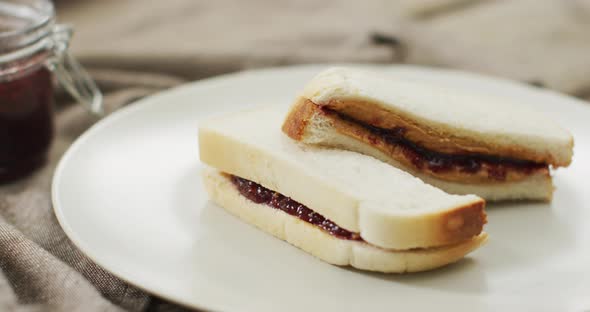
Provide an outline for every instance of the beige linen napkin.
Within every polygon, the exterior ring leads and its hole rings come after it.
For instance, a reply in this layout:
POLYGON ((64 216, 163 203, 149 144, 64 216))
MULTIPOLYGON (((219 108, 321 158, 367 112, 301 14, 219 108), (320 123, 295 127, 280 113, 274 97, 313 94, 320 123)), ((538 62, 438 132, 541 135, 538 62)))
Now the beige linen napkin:
POLYGON ((474 1, 478 3, 446 14, 430 16, 413 21, 413 25, 403 36, 408 42, 410 49, 408 62, 446 66, 500 76, 528 82, 534 82, 543 86, 582 97, 590 97, 590 0, 519 0, 517 1, 474 1))

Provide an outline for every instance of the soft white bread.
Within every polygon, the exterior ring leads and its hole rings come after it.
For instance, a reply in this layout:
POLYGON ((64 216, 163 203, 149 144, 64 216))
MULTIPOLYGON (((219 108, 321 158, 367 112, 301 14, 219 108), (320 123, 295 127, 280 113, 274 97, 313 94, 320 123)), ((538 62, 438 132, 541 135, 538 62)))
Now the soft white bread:
POLYGON ((313 113, 308 117, 306 125, 302 130, 300 136, 300 141, 309 144, 314 144, 353 151, 374 157, 410 173, 426 182, 452 194, 475 194, 487 200, 515 200, 522 199, 543 200, 547 201, 551 200, 554 188, 550 176, 542 173, 530 175, 523 179, 518 181, 499 183, 464 183, 441 180, 402 164, 372 145, 355 139, 343 134, 335 129, 331 120, 321 113, 313 113))
POLYGON ((486 242, 487 236, 485 232, 463 242, 456 244, 440 247, 397 251, 378 248, 363 242, 339 239, 308 223, 277 209, 261 204, 257 204, 241 195, 227 177, 210 168, 205 168, 203 174, 205 187, 212 201, 246 222, 253 225, 262 230, 301 249, 326 262, 336 265, 345 266, 349 265, 359 269, 383 272, 398 273, 424 271, 440 267, 459 260, 486 242))
POLYGON ((442 148, 456 142, 458 147, 468 150, 508 157, 550 164, 554 166, 567 166, 571 161, 573 151, 573 137, 550 119, 538 113, 524 108, 516 103, 511 103, 505 99, 482 95, 425 84, 381 77, 375 73, 369 73, 346 68, 332 68, 320 73, 307 84, 301 96, 316 104, 349 114, 356 114, 355 119, 369 118, 365 122, 383 122, 390 116, 397 118, 408 125, 417 127, 416 134, 425 136, 421 139, 440 140, 442 144, 437 145, 442 148))
POLYGON ((280 132, 284 112, 273 108, 235 114, 211 120, 200 126, 199 133, 200 157, 203 162, 224 172, 256 182, 267 188, 292 198, 334 222, 339 226, 352 232, 359 233, 364 240, 373 245, 388 249, 399 249, 424 248, 453 244, 464 241, 480 233, 486 221, 483 199, 473 195, 450 195, 402 171, 371 157, 348 151, 327 149, 299 144, 280 132))

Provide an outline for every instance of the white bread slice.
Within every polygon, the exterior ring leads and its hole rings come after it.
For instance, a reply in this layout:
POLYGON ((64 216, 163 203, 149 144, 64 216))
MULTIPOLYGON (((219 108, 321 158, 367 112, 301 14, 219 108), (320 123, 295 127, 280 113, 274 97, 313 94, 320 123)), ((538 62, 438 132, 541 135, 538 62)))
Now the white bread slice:
POLYGON ((475 195, 450 195, 402 171, 371 157, 348 151, 334 150, 298 144, 280 131, 284 111, 269 108, 255 111, 239 113, 208 121, 199 128, 200 157, 203 162, 224 172, 256 182, 267 188, 294 199, 346 229, 360 234, 363 239, 373 245, 388 249, 426 248, 457 243, 479 234, 485 222, 484 201, 475 195))
POLYGON ((475 194, 487 200, 497 201, 498 200, 513 200, 526 199, 550 201, 554 190, 551 177, 543 174, 533 174, 522 180, 513 182, 478 184, 473 184, 454 182, 442 180, 416 170, 409 166, 405 166, 380 150, 369 144, 352 138, 337 131, 333 126, 332 122, 322 114, 315 113, 309 117, 306 125, 301 134, 300 141, 304 143, 343 149, 353 151, 374 157, 395 167, 410 173, 426 182, 452 194, 475 194))
MULTIPOLYGON (((339 67, 329 69, 320 73, 307 84, 301 96, 321 106, 337 103, 346 106, 352 103, 368 103, 421 127, 425 133, 435 134, 443 140, 458 140, 475 142, 483 145, 486 149, 518 154, 524 159, 550 164, 554 166, 567 166, 571 161, 573 150, 573 138, 568 132, 540 113, 526 109, 516 103, 511 103, 505 99, 488 96, 471 94, 465 91, 455 90, 427 84, 381 77, 375 73, 370 73, 352 69, 339 67)), ((515 156, 500 154, 496 156, 515 156)))
POLYGON ((212 201, 246 222, 270 234, 295 246, 324 261, 339 266, 351 266, 359 269, 391 273, 417 272, 437 268, 457 261, 486 242, 487 234, 483 232, 477 236, 460 243, 446 246, 423 249, 401 250, 388 250, 376 247, 364 242, 340 239, 325 232, 317 227, 277 209, 261 204, 257 204, 241 195, 227 177, 210 168, 205 168, 203 175, 205 187, 212 201))

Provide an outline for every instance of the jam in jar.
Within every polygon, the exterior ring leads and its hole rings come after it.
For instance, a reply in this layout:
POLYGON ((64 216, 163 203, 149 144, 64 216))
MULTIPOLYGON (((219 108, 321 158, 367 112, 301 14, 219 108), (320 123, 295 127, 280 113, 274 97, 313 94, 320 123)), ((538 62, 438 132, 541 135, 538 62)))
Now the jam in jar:
POLYGON ((12 180, 25 175, 43 164, 53 136, 53 90, 51 73, 46 67, 41 67, 26 75, 11 81, 0 81, 0 182, 12 180))
POLYGON ((93 81, 68 52, 67 49, 72 30, 66 26, 55 24, 54 8, 49 0, 6 0, 0 7, 0 183, 9 182, 25 176, 44 164, 54 135, 53 96, 54 80, 61 82, 62 86, 80 102, 88 105, 92 112, 100 112, 101 96, 93 81))

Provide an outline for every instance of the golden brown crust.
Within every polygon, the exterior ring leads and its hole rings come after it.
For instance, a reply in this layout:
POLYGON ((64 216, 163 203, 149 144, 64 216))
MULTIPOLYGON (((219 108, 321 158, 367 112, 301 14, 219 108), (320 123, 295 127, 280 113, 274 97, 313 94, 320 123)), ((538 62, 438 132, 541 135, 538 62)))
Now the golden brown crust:
POLYGON ((451 244, 467 240, 481 233, 485 224, 487 223, 487 216, 485 212, 485 201, 482 201, 450 211, 442 215, 441 216, 443 225, 440 230, 440 235, 442 240, 451 244))
POLYGON ((549 176, 549 172, 548 167, 537 168, 533 170, 526 171, 513 169, 509 167, 503 168, 505 175, 500 179, 490 175, 490 171, 494 170, 491 164, 483 163, 477 171, 471 172, 465 172, 458 168, 442 171, 435 171, 426 166, 418 168, 414 165, 411 158, 405 153, 403 148, 398 145, 391 144, 387 142, 381 137, 373 134, 363 127, 356 123, 340 118, 337 114, 322 110, 319 106, 308 100, 301 98, 293 107, 287 117, 283 125, 283 131, 292 138, 296 140, 301 141, 310 119, 316 114, 321 114, 323 118, 330 120, 335 130, 342 134, 357 140, 371 145, 389 156, 406 167, 428 174, 442 180, 459 182, 464 183, 499 183, 521 181, 533 174, 541 174, 549 176))
POLYGON ((413 121, 393 113, 385 109, 374 103, 363 101, 332 101, 320 105, 326 107, 330 109, 363 122, 380 128, 391 129, 397 127, 402 127, 406 129, 405 135, 407 139, 433 151, 450 154, 457 154, 474 153, 495 156, 499 156, 550 164, 554 166, 567 166, 569 163, 561 163, 548 153, 544 154, 529 150, 520 146, 496 146, 489 142, 479 141, 468 138, 455 136, 453 133, 446 133, 436 129, 423 125, 419 125, 413 121))
POLYGON ((298 103, 292 107, 287 116, 282 126, 282 131, 294 140, 299 141, 301 140, 310 119, 317 111, 317 107, 314 105, 306 105, 305 100, 301 101, 298 101, 298 103))

